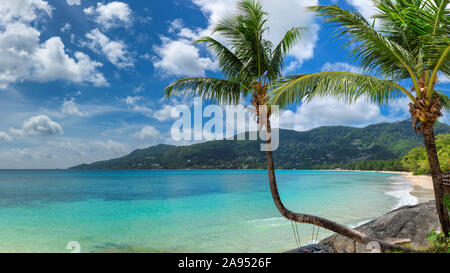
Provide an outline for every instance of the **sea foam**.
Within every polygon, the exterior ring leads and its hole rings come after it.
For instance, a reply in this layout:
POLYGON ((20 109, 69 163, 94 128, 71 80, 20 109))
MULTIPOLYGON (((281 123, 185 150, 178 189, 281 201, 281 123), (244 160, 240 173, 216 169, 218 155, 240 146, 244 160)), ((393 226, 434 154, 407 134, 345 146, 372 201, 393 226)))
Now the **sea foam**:
POLYGON ((398 199, 398 203, 395 205, 393 209, 396 209, 403 206, 410 205, 415 205, 419 203, 418 198, 414 197, 416 196, 411 195, 411 190, 412 192, 413 188, 412 184, 407 181, 404 181, 403 175, 399 177, 397 176, 391 178, 394 182, 393 181, 392 186, 393 190, 385 192, 386 195, 389 195, 394 197, 398 199))

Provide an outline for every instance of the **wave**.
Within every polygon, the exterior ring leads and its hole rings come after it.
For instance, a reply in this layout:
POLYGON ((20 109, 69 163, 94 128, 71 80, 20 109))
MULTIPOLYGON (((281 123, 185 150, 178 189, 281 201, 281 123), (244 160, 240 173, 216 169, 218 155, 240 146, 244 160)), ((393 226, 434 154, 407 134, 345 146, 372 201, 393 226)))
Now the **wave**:
POLYGON ((289 221, 283 217, 271 217, 267 218, 257 219, 247 220, 246 223, 249 224, 261 226, 272 226, 270 227, 279 226, 285 224, 289 221))
POLYGON ((394 187, 394 190, 385 192, 386 195, 389 195, 394 197, 398 199, 397 205, 392 209, 396 209, 403 206, 410 205, 416 205, 420 202, 419 201, 415 196, 411 195, 411 190, 412 192, 413 188, 412 184, 406 181, 400 181, 398 180, 402 178, 397 178, 392 180, 396 181, 391 183, 394 187))
POLYGON ((257 219, 247 220, 246 223, 252 223, 271 222, 278 221, 282 220, 287 221, 284 217, 269 217, 271 218, 267 218, 257 219))

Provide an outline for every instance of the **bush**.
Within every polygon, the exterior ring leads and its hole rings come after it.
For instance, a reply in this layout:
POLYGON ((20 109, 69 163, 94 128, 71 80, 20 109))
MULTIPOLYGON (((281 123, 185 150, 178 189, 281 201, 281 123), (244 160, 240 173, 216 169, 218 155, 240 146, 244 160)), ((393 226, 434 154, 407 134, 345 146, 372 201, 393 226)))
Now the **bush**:
MULTIPOLYGON (((429 250, 433 252, 446 253, 450 253, 450 233, 448 237, 445 237, 443 232, 439 233, 437 233, 433 229, 433 231, 427 234, 426 236, 429 240, 431 244, 429 248, 429 250)), ((445 193, 444 204, 450 211, 450 195, 446 194, 445 193)))

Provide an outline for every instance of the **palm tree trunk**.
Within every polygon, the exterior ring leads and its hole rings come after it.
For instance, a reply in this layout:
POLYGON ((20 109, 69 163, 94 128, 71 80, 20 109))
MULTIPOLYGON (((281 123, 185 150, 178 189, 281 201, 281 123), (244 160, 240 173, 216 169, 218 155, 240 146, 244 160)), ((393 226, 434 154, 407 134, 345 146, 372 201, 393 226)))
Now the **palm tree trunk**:
POLYGON ((277 187, 276 179, 274 171, 273 153, 271 147, 271 126, 269 121, 267 121, 266 126, 268 135, 266 156, 267 162, 267 166, 270 188, 273 200, 278 210, 286 219, 300 223, 306 223, 315 225, 332 231, 348 238, 364 245, 366 245, 370 242, 375 241, 379 243, 382 250, 396 250, 411 251, 411 249, 404 248, 400 246, 385 242, 366 235, 358 231, 324 218, 312 215, 293 212, 286 208, 281 200, 277 187))
POLYGON ((423 133, 427 156, 430 167, 433 183, 434 192, 437 211, 441 225, 443 231, 445 236, 450 236, 450 223, 449 214, 447 210, 443 203, 444 196, 444 192, 442 180, 442 173, 441 171, 436 148, 434 132, 434 122, 425 122, 423 129, 423 133))

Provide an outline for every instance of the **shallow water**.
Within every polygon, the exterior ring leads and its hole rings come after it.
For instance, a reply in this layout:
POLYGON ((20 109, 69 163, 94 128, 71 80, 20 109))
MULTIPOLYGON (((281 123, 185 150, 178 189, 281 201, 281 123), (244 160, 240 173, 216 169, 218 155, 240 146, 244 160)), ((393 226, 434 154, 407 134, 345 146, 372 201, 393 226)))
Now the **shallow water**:
MULTIPOLYGON (((291 223, 279 216, 271 198, 266 171, 260 170, 155 170, 80 171, 0 171, 0 252, 68 252, 67 243, 74 240, 80 244, 82 252, 281 252, 296 247, 291 223)), ((379 216, 401 205, 417 203, 417 199, 410 195, 411 186, 398 175, 378 173, 320 171, 277 171, 281 198, 287 207, 295 211, 323 216, 350 226, 356 226, 379 216)), ((303 245, 312 242, 312 226, 300 224, 298 228, 303 245)), ((318 239, 324 238, 331 233, 319 229, 318 239)))

